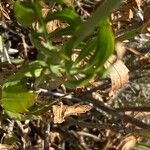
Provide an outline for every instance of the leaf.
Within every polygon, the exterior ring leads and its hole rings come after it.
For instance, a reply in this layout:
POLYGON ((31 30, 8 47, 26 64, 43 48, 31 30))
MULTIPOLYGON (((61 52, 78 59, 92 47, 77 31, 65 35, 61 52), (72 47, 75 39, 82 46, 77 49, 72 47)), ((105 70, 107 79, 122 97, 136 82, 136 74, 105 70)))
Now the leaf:
POLYGON ((73 9, 69 8, 66 8, 60 11, 57 11, 53 13, 48 15, 45 19, 45 22, 48 22, 56 19, 64 21, 66 21, 72 26, 77 26, 82 22, 79 16, 73 9))
POLYGON ((39 77, 41 75, 42 71, 46 66, 46 63, 43 61, 36 61, 29 63, 26 67, 25 65, 23 71, 25 72, 25 76, 30 77, 39 77))
MULTIPOLYGON (((36 96, 36 94, 32 92, 27 90, 26 85, 26 83, 24 79, 22 74, 20 73, 19 73, 14 76, 9 77, 3 85, 2 88, 2 104, 6 112, 10 112, 11 112, 17 115, 19 113, 24 113, 28 111, 28 107, 29 108, 34 104, 36 96)), ((9 115, 11 113, 7 114, 9 115)))
POLYGON ((116 49, 117 57, 118 59, 122 59, 126 51, 126 48, 123 42, 116 42, 116 49))
POLYGON ((28 3, 17 1, 16 0, 14 7, 14 12, 18 22, 25 26, 27 26, 27 27, 32 25, 33 22, 37 21, 38 16, 36 14, 33 8, 32 7, 33 5, 28 2, 28 3))
POLYGON ((111 26, 108 18, 104 18, 100 23, 99 31, 98 35, 97 44, 97 51, 99 51, 97 58, 98 60, 96 67, 101 67, 113 53, 115 48, 115 40, 111 26))
MULTIPOLYGON (((9 92, 9 89, 7 92, 4 90, 3 89, 2 96, 2 100, 3 106, 6 111, 9 111, 18 113, 22 113, 27 112, 29 107, 30 107, 34 104, 35 100, 35 96, 37 96, 33 93, 27 92, 29 91, 23 92, 19 91, 19 92, 17 91, 17 93, 13 92, 9 92)), ((12 87, 13 88, 17 90, 17 89, 18 88, 12 87)))
POLYGON ((88 105, 84 105, 76 104, 72 106, 64 105, 61 103, 59 107, 59 105, 53 105, 52 108, 53 119, 54 123, 59 123, 59 124, 65 121, 65 117, 73 115, 77 115, 75 116, 79 115, 83 113, 85 113, 92 109, 92 107, 88 105))
POLYGON ((111 89, 113 92, 117 90, 122 87, 123 87, 123 85, 127 83, 129 79, 129 71, 127 67, 125 65, 121 60, 117 60, 111 67, 108 72, 109 77, 110 75, 111 81, 111 89))
POLYGON ((86 77, 77 81, 73 81, 74 84, 79 85, 87 84, 90 80, 91 79, 98 73, 98 74, 102 74, 102 71, 104 71, 103 67, 102 67, 107 60, 114 51, 115 45, 115 41, 111 26, 107 17, 100 22, 98 37, 90 42, 87 48, 79 53, 79 56, 75 62, 75 63, 77 62, 91 53, 92 56, 89 59, 86 64, 81 67, 74 69, 71 68, 70 73, 84 73, 86 77), (88 74, 90 74, 90 78, 89 76, 88 74))
POLYGON ((55 38, 65 35, 72 35, 75 31, 76 29, 71 26, 69 26, 60 30, 56 30, 52 32, 49 34, 49 38, 55 38))
MULTIPOLYGON (((91 34, 91 33, 95 28, 96 27, 101 23, 99 22, 103 22, 104 19, 107 18, 111 11, 117 7, 121 4, 121 0, 113 1, 105 0, 102 5, 100 5, 90 18, 85 22, 80 25, 77 30, 74 34, 70 40, 68 40, 64 46, 64 52, 66 57, 71 58, 72 52, 73 54, 73 49, 81 43, 87 36, 91 34)), ((66 70, 69 74, 70 68, 71 70, 70 66, 72 66, 70 60, 65 60, 65 64, 66 70)), ((97 67, 100 63, 100 66, 104 60, 102 61, 101 62, 99 58, 99 63, 97 63, 97 67)), ((94 64, 88 67, 90 68, 90 69, 94 67, 92 66, 96 64, 94 64)), ((105 61, 108 56, 108 53, 105 59, 105 61)), ((90 70, 88 69, 87 69, 88 71, 90 70)), ((111 44, 110 47, 112 46, 111 44)), ((108 44, 107 46, 109 46, 108 44)), ((97 58, 96 60, 98 60, 97 58)), ((98 69, 99 71, 99 68, 98 69)))
MULTIPOLYGON (((70 57, 71 53, 72 55, 72 50, 83 40, 94 30, 94 28, 98 26, 100 21, 101 21, 109 15, 111 11, 118 7, 121 4, 122 0, 118 0, 114 1, 107 0, 101 5, 100 5, 90 18, 87 21, 87 22, 81 24, 79 28, 71 39, 65 44, 65 48, 64 48, 65 50, 66 56, 70 57)), ((66 64, 67 66, 67 61, 66 64)))
POLYGON ((62 75, 61 70, 62 70, 60 66, 61 65, 52 65, 51 63, 50 68, 50 69, 52 72, 53 73, 58 77, 61 77, 62 75))
POLYGON ((77 80, 78 79, 74 80, 73 79, 66 82, 65 85, 70 88, 74 88, 78 86, 81 87, 89 83, 89 81, 95 77, 95 74, 94 74, 90 73, 92 74, 87 74, 87 75, 77 80))
POLYGON ((40 42, 38 36, 36 32, 32 32, 31 35, 32 33, 31 40, 32 42, 36 47, 39 51, 40 53, 44 53, 46 56, 50 56, 54 53, 50 50, 54 47, 47 48, 49 47, 44 47, 46 46, 42 44, 41 41, 40 42))
POLYGON ((93 74, 96 74, 97 72, 101 72, 101 69, 103 65, 112 54, 114 52, 115 46, 115 40, 111 26, 108 18, 104 18, 100 23, 98 36, 96 42, 96 47, 94 52, 93 53, 93 54, 86 65, 83 67, 82 71, 85 73, 93 72, 93 74))
POLYGON ((83 46, 81 51, 74 63, 74 65, 76 65, 83 59, 88 55, 93 53, 91 52, 95 51, 94 50, 96 46, 96 39, 95 38, 90 41, 86 43, 87 44, 83 46))
POLYGON ((23 120, 24 116, 23 114, 14 112, 8 111, 5 110, 5 111, 10 118, 19 120, 23 120))

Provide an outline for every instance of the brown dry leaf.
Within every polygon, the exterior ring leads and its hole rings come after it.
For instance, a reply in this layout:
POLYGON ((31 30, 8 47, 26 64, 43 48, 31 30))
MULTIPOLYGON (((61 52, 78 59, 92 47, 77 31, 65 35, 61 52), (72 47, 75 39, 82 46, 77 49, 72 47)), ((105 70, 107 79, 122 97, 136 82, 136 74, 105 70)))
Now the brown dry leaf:
POLYGON ((141 9, 141 7, 144 1, 142 0, 135 0, 136 3, 139 9, 141 9))
POLYGON ((134 16, 134 14, 132 10, 130 8, 129 11, 129 20, 131 20, 134 16))
POLYGON ((84 113, 88 111, 93 107, 86 105, 84 105, 76 104, 72 106, 65 105, 64 106, 61 102, 60 105, 53 105, 52 107, 53 119, 54 123, 61 123, 65 121, 65 117, 72 115, 78 115, 84 113))
POLYGON ((123 42, 117 42, 116 45, 116 51, 118 59, 122 59, 126 51, 126 50, 125 46, 123 42))
MULTIPOLYGON (((62 29, 68 26, 67 23, 62 22, 59 20, 52 20, 54 21, 49 21, 46 26, 47 31, 49 32, 47 33, 50 33, 58 29, 62 29)), ((53 9, 49 8, 46 7, 42 9, 42 13, 45 18, 47 15, 49 15, 55 11, 56 10, 51 10, 53 9)))
POLYGON ((123 85, 127 83, 129 79, 129 71, 127 67, 125 65, 121 60, 117 60, 112 66, 109 71, 109 72, 108 76, 109 75, 111 79, 111 85, 112 83, 111 88, 111 89, 113 92, 117 90, 122 87, 123 87, 123 85))
POLYGON ((134 136, 131 136, 127 137, 122 141, 120 143, 117 147, 116 149, 119 150, 134 150, 134 147, 137 141, 137 138, 134 136))
POLYGON ((53 105, 52 108, 53 119, 54 123, 61 123, 65 121, 64 118, 64 112, 66 111, 66 107, 68 106, 66 106, 61 103, 59 104, 61 105, 53 105))
MULTIPOLYGON (((48 22, 46 26, 48 33, 49 33, 56 30, 57 29, 59 25, 59 21, 58 20, 55 20, 48 22)), ((45 8, 42 9, 42 13, 45 18, 48 14, 50 15, 51 12, 52 14, 53 10, 50 8, 45 7, 45 8)))
POLYGON ((2 6, 0 2, 0 19, 3 15, 6 19, 10 20, 10 18, 8 13, 2 6))
POLYGON ((14 150, 12 146, 5 144, 0 144, 0 150, 14 150))
MULTIPOLYGON (((56 30, 59 30, 67 27, 68 25, 68 24, 59 20, 53 20, 48 22, 47 21, 46 28, 48 33, 50 33, 56 30)), ((51 12, 52 14, 55 10, 53 7, 53 9, 50 7, 44 4, 42 4, 43 8, 42 9, 42 13, 43 17, 45 17, 49 15, 51 15, 51 12)), ((33 23, 33 27, 37 29, 39 28, 39 24, 37 23, 33 23)))
POLYGON ((75 115, 79 115, 80 114, 85 113, 90 110, 92 109, 92 107, 88 105, 84 105, 76 104, 75 105, 67 107, 65 114, 65 116, 75 115))
POLYGON ((50 132, 50 139, 53 144, 56 140, 60 140, 59 141, 61 140, 61 136, 59 132, 50 132))

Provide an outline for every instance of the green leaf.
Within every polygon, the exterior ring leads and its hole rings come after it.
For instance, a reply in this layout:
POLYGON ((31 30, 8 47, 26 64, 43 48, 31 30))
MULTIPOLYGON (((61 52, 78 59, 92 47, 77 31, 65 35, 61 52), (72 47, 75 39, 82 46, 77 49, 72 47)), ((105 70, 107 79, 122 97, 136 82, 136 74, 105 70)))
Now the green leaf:
MULTIPOLYGON (((77 47, 88 35, 90 35, 93 30, 99 25, 100 21, 101 21, 107 17, 111 12, 112 11, 116 8, 121 4, 122 0, 118 0, 114 1, 107 0, 103 2, 102 5, 100 5, 90 18, 86 21, 88 22, 81 23, 80 25, 72 37, 72 38, 69 39, 64 46, 63 50, 64 52, 65 57, 67 58, 71 58, 72 52, 73 54, 73 49, 77 47)), ((71 64, 71 60, 67 60, 66 58, 65 62, 66 71, 69 73, 72 66, 71 64)))
POLYGON ((87 44, 83 46, 81 51, 79 55, 76 60, 75 59, 74 65, 76 65, 83 59, 87 56, 93 54, 91 53, 95 50, 96 44, 96 38, 95 38, 90 41, 86 43, 87 44))
POLYGON ((65 28, 60 30, 56 30, 52 32, 49 34, 49 38, 55 38, 59 37, 63 35, 72 35, 75 31, 76 29, 71 26, 69 26, 65 28))
POLYGON ((62 75, 61 70, 61 66, 59 65, 52 65, 51 63, 50 68, 51 72, 55 74, 56 76, 61 77, 62 75))
POLYGON ((97 58, 96 58, 98 61, 96 67, 97 68, 101 67, 107 60, 112 54, 114 52, 115 46, 115 40, 111 26, 108 18, 104 18, 100 23, 98 36, 97 41, 97 52, 98 50, 97 58))
MULTIPOLYGON (((38 116, 33 115, 35 114, 31 114, 25 113, 27 114, 16 113, 8 111, 6 111, 7 115, 11 118, 17 120, 23 121, 28 120, 34 120, 38 118, 38 116)), ((38 115, 39 115, 39 114, 38 113, 38 115)))
POLYGON ((2 105, 5 111, 8 112, 16 113, 16 115, 20 113, 20 114, 23 113, 27 112, 30 107, 35 103, 36 94, 30 91, 26 88, 26 82, 22 73, 17 73, 16 75, 9 77, 3 85, 2 88, 2 105))
MULTIPOLYGON (((3 106, 6 111, 9 111, 15 113, 23 113, 28 112, 28 109, 33 105, 35 101, 35 96, 37 96, 33 93, 27 92, 29 91, 24 92, 18 91, 20 92, 10 92, 7 90, 6 92, 5 89, 2 93, 2 100, 3 106)), ((14 88, 16 87, 11 87, 14 88)))
POLYGON ((82 22, 79 16, 73 9, 69 8, 66 8, 60 11, 57 11, 53 13, 48 15, 45 19, 45 22, 48 22, 56 19, 64 21, 66 21, 72 26, 77 26, 82 22))
MULTIPOLYGON (((112 0, 108 0, 104 1, 102 5, 100 5, 90 18, 87 21, 87 22, 82 23, 79 28, 71 39, 65 44, 64 48, 66 56, 70 57, 72 53, 72 50, 82 41, 94 30, 94 28, 98 26, 100 21, 107 17, 111 12, 113 10, 119 6, 121 4, 122 0, 118 0, 112 1, 114 0, 110 1, 112 0)), ((68 64, 66 61, 66 65, 68 64)))
POLYGON ((38 16, 36 14, 32 6, 34 5, 31 4, 30 6, 30 2, 26 3, 28 2, 25 3, 25 2, 16 1, 15 5, 14 6, 14 12, 18 22, 25 26, 27 26, 27 27, 32 25, 33 22, 37 21, 38 16))
POLYGON ((78 80, 72 80, 65 83, 66 86, 70 88, 76 88, 78 86, 79 87, 84 86, 89 83, 89 81, 93 78, 94 78, 95 75, 93 74, 89 74, 84 77, 78 80))
POLYGON ((89 74, 90 72, 94 74, 95 74, 101 70, 102 66, 112 54, 114 50, 115 45, 115 41, 112 29, 110 24, 108 18, 102 20, 99 27, 99 30, 97 38, 96 38, 87 45, 87 48, 86 48, 80 52, 79 56, 75 62, 74 64, 75 66, 76 62, 80 62, 81 60, 81 58, 86 58, 84 57, 89 56, 89 53, 91 53, 91 56, 88 61, 84 66, 76 68, 76 69, 73 68, 72 67, 70 72, 78 73, 82 73, 89 74))
POLYGON ((32 43, 34 44, 39 51, 41 53, 43 53, 47 56, 49 56, 53 53, 49 50, 51 49, 49 49, 42 44, 41 45, 41 41, 40 43, 39 40, 38 36, 34 33, 36 32, 32 32, 31 36, 32 34, 31 39, 32 43))
POLYGON ((25 76, 30 77, 39 77, 40 76, 43 69, 47 67, 46 63, 43 61, 36 61, 29 63, 26 67, 25 65, 23 71, 25 72, 25 76))
POLYGON ((87 45, 87 51, 86 48, 82 51, 80 52, 78 57, 74 64, 74 66, 69 70, 69 74, 72 75, 83 74, 86 76, 76 81, 75 80, 68 82, 72 85, 77 86, 81 86, 88 83, 91 79, 97 75, 101 75, 103 74, 105 70, 103 67, 104 64, 114 51, 115 45, 115 40, 111 26, 108 18, 105 18, 100 22, 98 34, 97 38, 96 38, 87 45), (76 61, 79 62, 85 57, 88 55, 88 57, 90 53, 91 55, 91 56, 86 64, 81 67, 75 66, 76 65, 76 61))
POLYGON ((15 113, 17 112, 13 113, 15 112, 5 111, 10 118, 20 120, 22 119, 24 115, 23 115, 19 113, 15 113))

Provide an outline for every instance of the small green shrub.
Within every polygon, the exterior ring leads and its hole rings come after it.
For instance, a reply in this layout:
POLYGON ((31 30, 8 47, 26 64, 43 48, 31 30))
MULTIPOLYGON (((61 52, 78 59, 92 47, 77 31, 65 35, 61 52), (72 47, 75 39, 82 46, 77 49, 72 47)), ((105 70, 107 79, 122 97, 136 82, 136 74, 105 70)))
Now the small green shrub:
MULTIPOLYGON (((27 110, 34 104, 36 96, 35 94, 28 91, 24 85, 25 83, 25 76, 32 76, 36 77, 41 78, 48 76, 55 79, 56 78, 65 77, 66 80, 60 81, 65 85, 70 88, 74 88, 80 86, 86 85, 91 79, 104 73, 104 64, 113 52, 115 47, 115 40, 108 17, 111 11, 117 7, 118 7, 122 0, 111 1, 107 0, 101 5, 97 9, 87 21, 83 21, 74 9, 72 4, 68 1, 56 0, 52 1, 57 3, 61 6, 54 12, 49 14, 44 17, 42 14, 42 6, 38 0, 27 0, 21 1, 17 0, 14 5, 14 13, 19 24, 25 27, 30 29, 31 41, 38 51, 38 59, 34 62, 26 64, 25 68, 20 71, 13 77, 8 78, 3 85, 3 89, 2 100, 3 106, 8 115, 17 119, 21 119, 22 116, 17 116, 29 111, 27 110), (62 29, 53 31, 49 34, 46 29, 46 24, 50 21, 57 20, 56 19, 67 23, 66 27, 62 29), (57 45, 52 44, 53 39, 64 36, 68 36, 72 37, 65 42, 57 45), (72 59, 72 57, 75 53, 75 49, 80 49, 75 60, 72 59), (95 35, 91 38, 87 38, 91 33, 97 31, 95 35), (38 23, 38 28, 33 28, 33 23, 38 23), (76 80, 75 76, 80 75, 81 77, 80 79, 76 80), (85 61, 84 65, 80 65, 81 61, 85 61), (61 5, 65 3, 65 8, 61 5), (84 58, 88 58, 87 62, 84 58)), ((37 90, 39 85, 36 85, 37 90)))

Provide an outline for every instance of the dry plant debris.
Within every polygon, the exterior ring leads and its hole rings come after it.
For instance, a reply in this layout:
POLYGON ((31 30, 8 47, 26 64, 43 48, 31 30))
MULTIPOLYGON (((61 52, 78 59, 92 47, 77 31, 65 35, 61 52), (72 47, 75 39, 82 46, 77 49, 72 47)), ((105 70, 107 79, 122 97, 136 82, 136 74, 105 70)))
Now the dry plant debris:
POLYGON ((53 105, 52 108, 53 119, 54 123, 59 123, 59 124, 65 121, 65 117, 67 117, 73 115, 80 115, 80 114, 88 112, 91 108, 90 106, 86 105, 74 104, 76 105, 71 106, 63 105, 63 103, 60 103, 60 105, 53 105))
MULTIPOLYGON (((150 119, 149 115, 150 109, 150 81, 149 77, 150 69, 149 53, 150 45, 149 46, 150 36, 149 34, 150 30, 150 5, 149 0, 124 0, 122 6, 110 15, 112 25, 118 40, 121 35, 133 29, 142 28, 143 35, 137 36, 136 39, 133 37, 127 41, 117 41, 116 50, 116 54, 112 55, 106 63, 104 68, 109 68, 109 72, 107 74, 107 78, 96 78, 86 87, 73 90, 71 89, 67 89, 62 85, 54 83, 50 79, 46 79, 41 87, 48 89, 48 92, 43 94, 37 105, 49 104, 53 99, 55 104, 45 109, 49 112, 34 120, 18 121, 7 119, 2 108, 0 108, 1 117, 0 124, 0 140, 1 138, 0 150, 28 149, 29 150, 53 150, 57 149, 64 150, 89 150, 87 149, 96 150, 100 149, 109 150, 131 150, 140 143, 150 148, 150 140, 149 136, 150 132, 150 119), (68 92, 69 94, 65 96, 68 92)), ((12 63, 0 61, 0 90, 4 79, 13 74, 19 69, 20 69, 21 63, 16 61, 14 64, 13 60, 19 59, 31 61, 37 59, 37 51, 31 43, 28 34, 28 30, 23 28, 16 23, 12 12, 13 0, 8 1, 1 0, 0 5, 0 32, 6 43, 11 43, 8 55, 12 63), (14 54, 12 49, 16 50, 14 54)), ((65 3, 70 5, 74 5, 81 18, 85 20, 90 17, 91 14, 102 1, 100 0, 76 0, 72 3, 66 0, 65 3)), ((56 20, 47 24, 47 29, 49 33, 53 31, 62 28, 68 24, 56 20)), ((43 15, 47 15, 51 11, 55 11, 56 5, 51 6, 43 5, 43 15)), ((55 44, 63 42, 69 37, 63 37, 53 41, 55 44)), ((29 78, 27 84, 31 85, 35 82, 35 78, 29 78)), ((0 52, 0 56, 4 54, 0 52)), ((62 81, 66 79, 58 79, 62 81)), ((83 61, 82 63, 87 63, 83 61)))
POLYGON ((121 60, 117 60, 112 66, 109 72, 111 80, 112 87, 111 88, 112 91, 115 91, 119 89, 124 86, 124 84, 128 83, 129 77, 129 71, 127 67, 125 65, 121 60))

